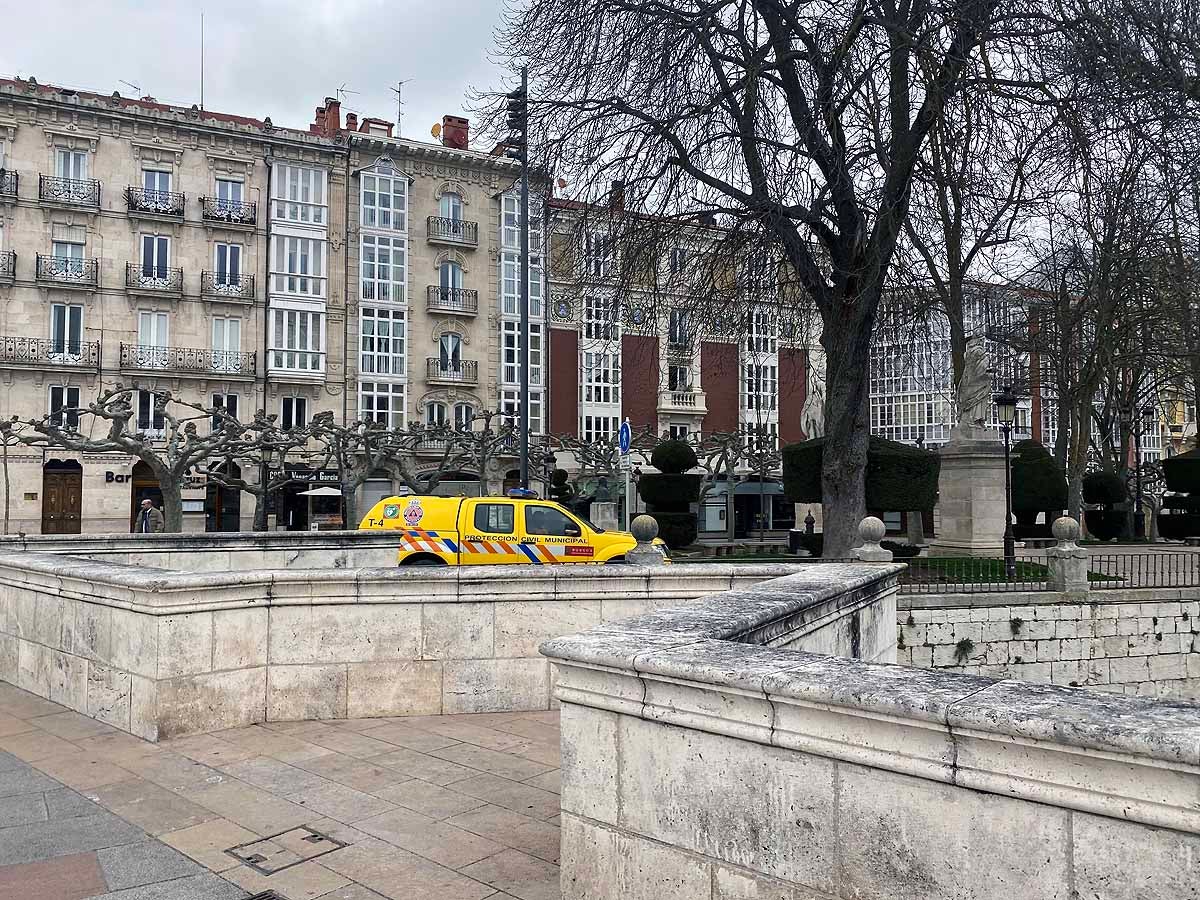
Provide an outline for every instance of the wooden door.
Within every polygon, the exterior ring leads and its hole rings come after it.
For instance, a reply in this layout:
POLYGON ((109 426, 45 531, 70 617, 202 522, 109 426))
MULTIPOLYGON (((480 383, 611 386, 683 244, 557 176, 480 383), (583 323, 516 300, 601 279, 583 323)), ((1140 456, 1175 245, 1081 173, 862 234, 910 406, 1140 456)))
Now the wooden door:
POLYGON ((45 471, 44 475, 42 513, 42 534, 81 534, 81 511, 82 473, 78 471, 45 471))

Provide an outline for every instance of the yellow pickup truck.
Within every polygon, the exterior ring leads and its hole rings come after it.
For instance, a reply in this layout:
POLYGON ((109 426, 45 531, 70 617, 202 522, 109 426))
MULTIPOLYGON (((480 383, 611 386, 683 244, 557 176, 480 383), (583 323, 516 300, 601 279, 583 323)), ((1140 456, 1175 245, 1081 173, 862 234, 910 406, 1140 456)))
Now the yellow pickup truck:
MULTIPOLYGON (((398 563, 402 566, 593 563, 623 562, 625 554, 637 544, 631 534, 600 529, 553 501, 508 497, 463 497, 411 496, 386 498, 376 503, 360 522, 359 530, 397 530, 400 541, 398 563)), ((655 544, 666 555, 666 544, 656 538, 655 544)))

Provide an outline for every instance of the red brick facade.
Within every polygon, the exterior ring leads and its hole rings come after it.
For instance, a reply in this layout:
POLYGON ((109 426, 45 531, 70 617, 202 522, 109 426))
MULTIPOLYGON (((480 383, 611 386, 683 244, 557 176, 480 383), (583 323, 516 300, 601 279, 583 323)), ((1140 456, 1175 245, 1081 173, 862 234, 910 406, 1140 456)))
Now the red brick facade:
POLYGON ((578 334, 575 330, 550 328, 548 333, 549 337, 548 432, 552 434, 576 436, 578 431, 579 364, 578 349, 578 334))
POLYGON ((659 338, 655 336, 625 335, 621 337, 622 369, 621 382, 622 416, 629 418, 633 430, 648 425, 657 430, 658 416, 658 393, 660 381, 659 362, 659 338))
POLYGON ((704 390, 707 412, 703 420, 702 430, 706 433, 736 431, 739 425, 739 349, 737 344, 704 342, 701 346, 701 386, 704 390))
POLYGON ((783 348, 779 349, 779 376, 778 391, 779 437, 781 445, 805 440, 802 425, 802 410, 806 397, 807 353, 800 349, 783 348))

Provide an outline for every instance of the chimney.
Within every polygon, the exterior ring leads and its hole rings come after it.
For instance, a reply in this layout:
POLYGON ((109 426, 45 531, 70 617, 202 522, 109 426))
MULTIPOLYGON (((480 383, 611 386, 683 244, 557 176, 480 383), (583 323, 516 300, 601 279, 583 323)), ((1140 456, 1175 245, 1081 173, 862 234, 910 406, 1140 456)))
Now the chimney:
POLYGON ((358 124, 357 113, 350 112, 346 114, 345 125, 347 131, 354 132, 358 130, 358 124))
POLYGON ((313 124, 309 128, 310 132, 328 137, 335 135, 341 128, 340 102, 337 98, 325 97, 324 105, 316 108, 313 124))
POLYGON ((443 115, 441 137, 443 146, 461 150, 467 150, 469 141, 469 120, 462 117, 450 115, 443 115))
POLYGON ((609 208, 618 211, 625 211, 625 184, 623 180, 614 180, 612 183, 609 198, 609 208))

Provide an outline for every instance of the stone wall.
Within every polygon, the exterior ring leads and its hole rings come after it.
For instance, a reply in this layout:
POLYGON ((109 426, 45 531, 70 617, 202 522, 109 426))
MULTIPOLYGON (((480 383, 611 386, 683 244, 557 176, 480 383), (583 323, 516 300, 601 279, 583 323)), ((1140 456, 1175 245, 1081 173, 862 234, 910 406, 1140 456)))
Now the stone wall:
MULTIPOLYGON (((790 612, 782 603, 751 603, 752 588, 738 604, 722 598, 548 642, 542 649, 557 665, 555 695, 562 703, 562 893, 564 900, 723 900, 823 898, 1011 900, 1015 898, 1195 900, 1200 882, 1200 706, 873 663, 757 645, 790 612)), ((840 567, 828 587, 849 583, 886 587, 888 574, 840 567)))
MULTIPOLYGON (((101 562, 67 555, 0 551, 0 678, 149 740, 272 720, 388 716, 542 709, 550 706, 550 665, 536 649, 546 639, 794 572, 798 566, 705 564, 644 569, 632 566, 531 567, 514 566, 449 569, 245 567, 246 571, 220 571, 224 551, 162 551, 170 557, 180 554, 193 573, 101 562)), ((829 605, 808 604, 804 616, 776 637, 794 641, 806 634, 836 650, 839 610, 829 605)), ((894 606, 874 611, 855 631, 894 649, 894 633, 877 625, 895 620, 894 606)), ((859 615, 861 604, 844 612, 859 615)))
POLYGON ((903 595, 898 599, 898 661, 906 665, 1077 687, 1082 686, 1129 694, 1200 700, 1200 588, 1096 589, 1083 598, 1055 592, 1009 594, 903 595))

